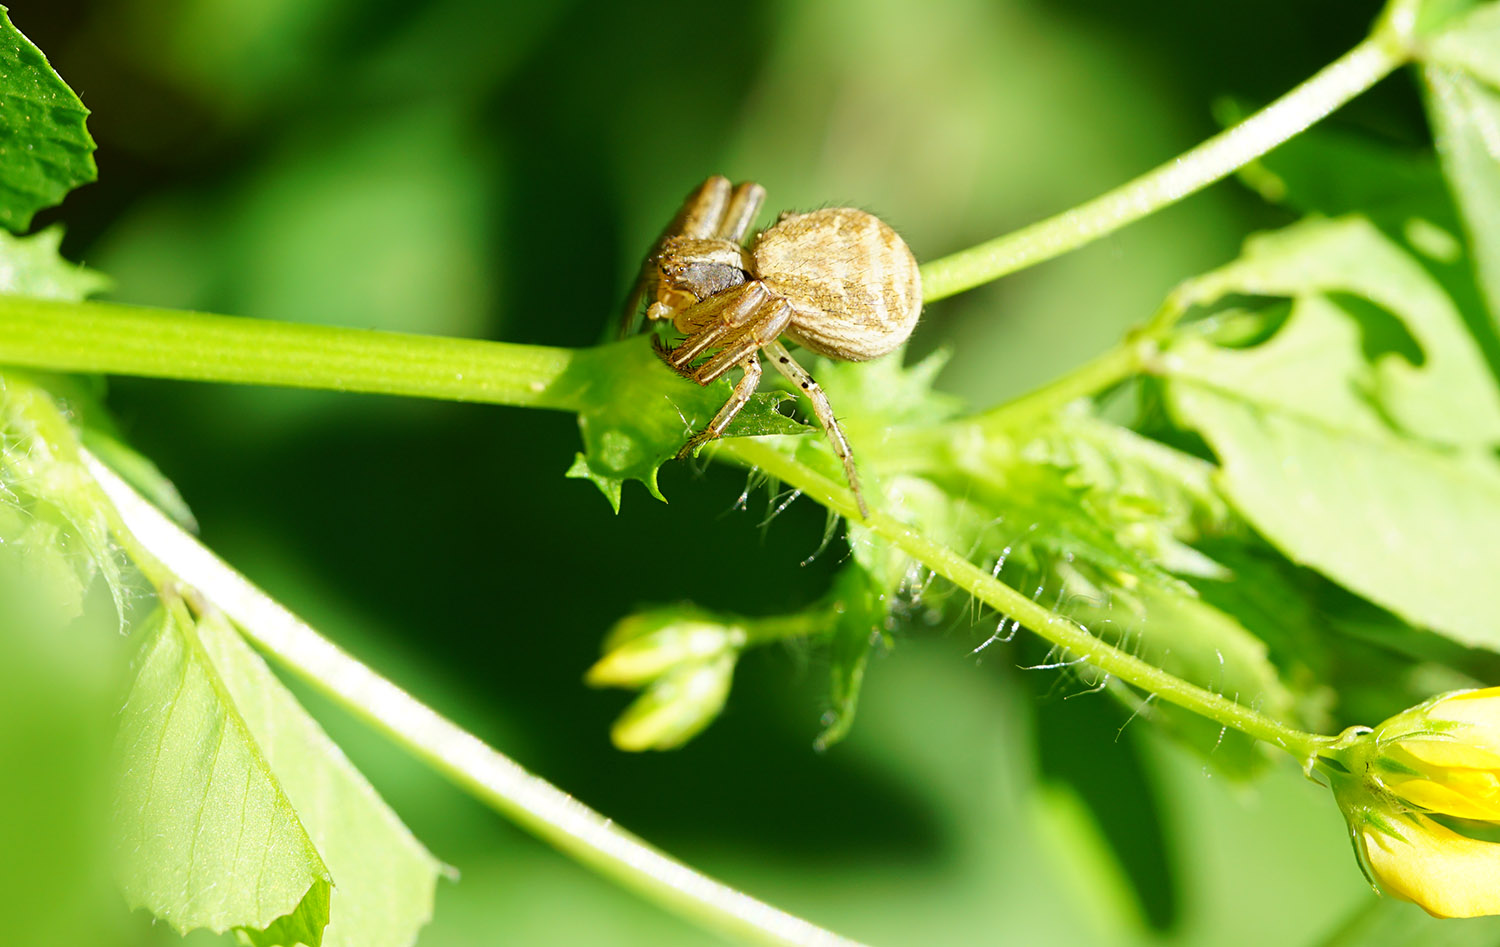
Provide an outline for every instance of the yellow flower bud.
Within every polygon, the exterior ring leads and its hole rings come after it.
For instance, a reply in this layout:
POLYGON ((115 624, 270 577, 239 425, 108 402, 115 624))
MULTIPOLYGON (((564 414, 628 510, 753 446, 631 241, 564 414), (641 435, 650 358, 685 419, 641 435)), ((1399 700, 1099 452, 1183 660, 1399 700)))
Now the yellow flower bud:
POLYGON ((676 749, 715 720, 725 704, 736 661, 749 636, 745 627, 688 607, 672 606, 632 616, 618 623, 605 640, 603 657, 584 676, 588 685, 643 688, 641 695, 619 716, 610 733, 616 746, 629 751, 676 749))
POLYGON ((1371 734, 1380 750, 1374 762, 1377 775, 1384 787, 1414 809, 1465 819, 1500 822, 1500 687, 1448 694, 1390 719, 1371 734))
POLYGON ((711 621, 676 618, 663 622, 655 616, 634 616, 621 622, 605 642, 606 654, 586 672, 585 680, 590 686, 640 687, 681 665, 702 663, 739 648, 746 638, 744 629, 711 621))
POLYGON ((676 749, 696 735, 719 715, 727 699, 736 656, 724 655, 710 662, 685 665, 657 679, 622 713, 611 729, 611 739, 620 750, 632 751, 676 749))
POLYGON ((1323 755, 1323 766, 1343 810, 1362 863, 1372 882, 1387 895, 1414 902, 1437 917, 1470 917, 1500 913, 1500 845, 1477 836, 1500 826, 1500 687, 1446 694, 1392 717, 1373 730, 1351 731, 1323 755))

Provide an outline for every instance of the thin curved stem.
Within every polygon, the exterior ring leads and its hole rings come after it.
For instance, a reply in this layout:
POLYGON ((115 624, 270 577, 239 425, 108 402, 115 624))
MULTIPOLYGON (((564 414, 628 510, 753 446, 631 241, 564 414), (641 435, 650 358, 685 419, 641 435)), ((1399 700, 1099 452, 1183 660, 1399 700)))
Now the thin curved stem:
POLYGON ((1384 22, 1369 38, 1270 105, 1240 123, 1153 170, 1082 205, 993 240, 928 263, 921 268, 925 301, 931 303, 1071 251, 1155 212, 1223 178, 1297 134, 1375 84, 1407 60, 1406 46, 1384 22))
POLYGON ((698 872, 653 847, 466 732, 336 646, 249 582, 133 491, 106 466, 85 452, 85 461, 135 542, 191 589, 228 615, 245 636, 278 662, 497 811, 580 862, 672 912, 724 934, 765 944, 858 947, 856 943, 759 901, 698 872))
MULTIPOLYGON (((1013 618, 1039 636, 1127 684, 1287 751, 1304 764, 1330 739, 1302 731, 1193 684, 1097 638, 1074 621, 1054 613, 980 569, 958 553, 931 540, 892 516, 876 511, 862 524, 975 598, 1013 618)), ((761 438, 740 438, 723 442, 717 449, 716 456, 758 468, 846 517, 853 518, 857 511, 851 492, 810 469, 761 438)))

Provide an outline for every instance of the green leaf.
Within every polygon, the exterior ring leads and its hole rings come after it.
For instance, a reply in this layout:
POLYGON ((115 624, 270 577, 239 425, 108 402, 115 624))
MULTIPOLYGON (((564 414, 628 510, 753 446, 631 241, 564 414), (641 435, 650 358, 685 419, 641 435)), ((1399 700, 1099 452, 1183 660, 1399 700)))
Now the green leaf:
MULTIPOLYGON (((421 845, 366 780, 227 621, 213 613, 198 623, 198 634, 207 655, 266 762, 334 880, 329 924, 322 934, 322 947, 401 947, 414 943, 421 928, 431 918, 437 878, 444 867, 421 845)), ((286 918, 271 927, 257 943, 290 943, 279 937, 286 918)))
POLYGON ((435 884, 441 868, 224 618, 213 612, 196 623, 179 603, 156 615, 123 717, 117 744, 124 766, 116 806, 121 829, 121 881, 129 900, 184 931, 236 929, 244 942, 260 947, 300 944, 328 947, 406 947, 431 916, 435 884))
POLYGON ((1423 62, 1467 73, 1494 86, 1500 86, 1500 61, 1496 58, 1500 49, 1500 4, 1490 2, 1479 5, 1460 18, 1445 22, 1442 30, 1425 42, 1421 51, 1423 62))
POLYGON ((128 596, 121 558, 109 535, 108 504, 82 463, 76 434, 62 406, 50 393, 21 372, 0 374, 0 543, 15 570, 6 579, 38 582, 45 593, 33 588, 28 598, 45 600, 57 615, 70 618, 83 613, 84 599, 95 577, 102 578, 111 596, 122 629, 126 617, 128 596))
POLYGON ((843 739, 852 727, 868 661, 875 648, 887 642, 884 629, 889 620, 888 595, 867 571, 855 563, 841 570, 832 590, 829 608, 832 616, 830 684, 830 709, 823 717, 823 728, 813 744, 821 752, 843 739))
POLYGON ((258 935, 285 917, 281 930, 294 929, 303 942, 318 947, 329 916, 332 877, 276 777, 185 610, 180 605, 158 612, 147 632, 138 675, 123 709, 117 745, 122 774, 116 802, 121 886, 131 907, 143 907, 183 934, 195 929, 242 930, 257 945, 271 942, 258 935))
POLYGON ((1500 628, 1492 619, 1500 610, 1500 588, 1492 580, 1494 562, 1500 561, 1500 469, 1486 457, 1466 458, 1366 427, 1338 426, 1257 402, 1243 392, 1184 381, 1171 385, 1172 405, 1183 421, 1200 431, 1220 458, 1224 488, 1255 527, 1292 560, 1314 568, 1417 625, 1433 629, 1469 645, 1500 650, 1500 628))
MULTIPOLYGON (((1238 176, 1264 199, 1311 215, 1340 216, 1353 213, 1364 213, 1390 233, 1414 218, 1422 218, 1456 231, 1458 222, 1437 162, 1431 152, 1402 150, 1382 141, 1315 126, 1241 169, 1238 176)), ((1226 124, 1235 124, 1247 115, 1243 111, 1225 109, 1226 124)))
POLYGON ((1422 269, 1366 223, 1349 219, 1309 222, 1252 240, 1243 259, 1186 285, 1181 296, 1205 305, 1228 293, 1294 296, 1290 318, 1267 343, 1233 351, 1194 338, 1173 346, 1163 361, 1170 403, 1181 421, 1198 430, 1220 458, 1223 487, 1241 513, 1278 549, 1413 623, 1475 646, 1500 648, 1500 634, 1488 618, 1500 597, 1486 575, 1500 547, 1500 470, 1489 451, 1500 421, 1493 384, 1451 301, 1422 269), (1404 329, 1418 346, 1415 365, 1402 347, 1393 329, 1404 329))
MULTIPOLYGON (((1252 237, 1239 260, 1192 281, 1179 291, 1179 299, 1205 305, 1231 293, 1294 297, 1350 295, 1369 304, 1355 313, 1363 347, 1375 350, 1368 367, 1358 348, 1330 347, 1329 357, 1345 360, 1335 371, 1321 371, 1299 383, 1285 377, 1253 383, 1262 396, 1303 403, 1305 410, 1326 414, 1324 402, 1346 422, 1352 410, 1350 402, 1371 401, 1411 436, 1452 445, 1480 446, 1500 442, 1500 393, 1456 306, 1436 279, 1362 217, 1348 217, 1335 220, 1310 220, 1276 232, 1252 237), (1308 397, 1308 384, 1321 385, 1317 397, 1308 397), (1406 351, 1414 341, 1419 352, 1406 351)), ((1260 368, 1288 372, 1285 362, 1260 363, 1260 368)))
POLYGON ((1243 523, 1232 511, 1213 479, 1214 465, 1098 417, 1086 403, 1079 403, 1053 417, 1024 449, 1027 459, 1059 468, 1069 484, 1086 489, 1087 506, 1127 538, 1130 546, 1166 570, 1179 575, 1216 576, 1224 570, 1189 544, 1243 532, 1243 523))
MULTIPOLYGON (((1442 166, 1462 216, 1472 256, 1474 268, 1494 326, 1500 329, 1500 91, 1456 70, 1431 65, 1423 70, 1426 88, 1426 101, 1442 166)), ((1490 60, 1500 59, 1500 41, 1491 46, 1490 60)), ((1493 13, 1496 8, 1488 7, 1484 10, 1493 13)))
POLYGON ((0 293, 47 299, 79 301, 110 286, 110 280, 101 274, 65 260, 59 252, 63 231, 62 226, 54 225, 29 236, 17 237, 0 229, 0 293))
POLYGON ((36 211, 60 202, 69 191, 96 179, 97 171, 92 154, 95 146, 84 125, 88 110, 51 67, 41 52, 11 24, 5 8, 0 6, 0 224, 16 233, 27 229, 36 211))
MULTIPOLYGON (((702 428, 729 398, 733 386, 725 377, 704 388, 676 376, 655 354, 643 337, 581 353, 564 383, 582 388, 579 422, 585 446, 565 475, 595 482, 618 513, 624 482, 640 480, 654 497, 664 500, 657 485, 657 473, 661 465, 674 457, 694 432, 702 428)), ((778 407, 793 398, 784 392, 756 393, 728 428, 725 437, 806 433, 812 429, 778 411, 778 407)))

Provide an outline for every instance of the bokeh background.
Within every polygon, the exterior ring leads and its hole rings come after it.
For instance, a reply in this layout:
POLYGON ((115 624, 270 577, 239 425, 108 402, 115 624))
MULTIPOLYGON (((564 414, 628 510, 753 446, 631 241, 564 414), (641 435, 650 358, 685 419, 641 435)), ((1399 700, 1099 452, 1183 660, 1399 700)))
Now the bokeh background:
MULTIPOLYGON (((1355 44, 1377 11, 1373 2, 1139 0, 844 0, 725 5, 671 0, 13 0, 11 15, 91 107, 101 178, 43 217, 67 224, 67 253, 115 278, 114 299, 259 317, 574 346, 601 338, 646 247, 688 189, 711 172, 762 181, 773 209, 854 203, 900 228, 921 260, 934 258, 1072 206, 1213 134, 1216 100, 1262 105, 1355 44)), ((896 651, 872 664, 853 736, 824 755, 813 753, 826 670, 817 652, 773 648, 744 659, 724 718, 678 753, 627 756, 609 746, 607 726, 628 698, 581 685, 604 631, 636 605, 682 599, 753 614, 788 610, 820 596, 841 552, 801 564, 820 544, 824 513, 804 500, 767 523, 761 500, 734 511, 744 474, 674 465, 663 472, 666 506, 631 487, 618 517, 588 482, 562 479, 579 441, 571 416, 382 398, 115 379, 109 400, 128 437, 175 481, 197 514, 207 543, 340 643, 538 773, 692 864, 777 905, 872 944, 1346 944, 1420 923, 1416 908, 1373 905, 1330 799, 1287 763, 1251 786, 1232 785, 1110 701, 1026 664, 1025 644, 969 652, 991 630, 955 617, 900 630, 896 651)), ((1151 311, 1174 282, 1232 257, 1244 234, 1288 219, 1230 182, 1083 251, 930 308, 912 343, 915 354, 950 349, 942 386, 982 406, 1042 383, 1105 347, 1151 311)), ((463 878, 443 885, 423 945, 670 945, 712 942, 708 936, 612 887, 501 821, 313 695, 305 700, 423 840, 463 878)), ((1420 150, 1428 137, 1409 76, 1391 78, 1331 120, 1348 131, 1420 150)), ((140 916, 131 937, 144 946, 178 941, 140 916)))

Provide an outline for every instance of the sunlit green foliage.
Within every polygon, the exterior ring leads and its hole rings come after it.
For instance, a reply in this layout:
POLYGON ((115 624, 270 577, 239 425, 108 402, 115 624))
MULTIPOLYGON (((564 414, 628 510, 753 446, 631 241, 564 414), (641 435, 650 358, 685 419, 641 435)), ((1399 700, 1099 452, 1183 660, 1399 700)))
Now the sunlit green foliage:
MULTIPOLYGON (((841 871, 769 870, 760 882, 880 943, 983 937, 1227 943, 1262 907, 1237 903, 1247 884, 1287 879, 1277 902, 1308 924, 1331 925, 1359 887, 1319 861, 1339 836, 1284 830, 1303 800, 1258 742, 1088 668, 1084 655, 1029 645, 1009 616, 985 614, 866 525, 832 523, 753 471, 745 497, 768 495, 772 533, 799 530, 810 567, 767 572, 760 560, 807 557, 778 538, 763 554, 741 522, 715 523, 740 483, 687 484, 659 471, 727 396, 728 380, 703 389, 674 377, 639 338, 582 352, 568 371, 582 442, 570 469, 573 432, 502 431, 419 408, 397 422, 302 394, 253 410, 242 393, 209 393, 196 416, 126 387, 138 435, 180 466, 231 480, 309 524, 296 549, 244 522, 228 543, 336 627, 416 661, 458 646, 474 721, 508 717, 540 768, 683 839, 696 801, 755 837, 780 818, 817 831, 829 812, 850 813, 841 871), (1039 669, 1031 679, 1071 696, 1107 690, 1125 710, 1091 708, 1089 725, 1116 733, 1138 714, 1199 754, 1191 764, 1137 733, 1067 773, 1031 759, 1029 688, 955 660, 967 652, 1039 669), (1296 799, 1258 827, 1214 825, 1206 809, 1243 816, 1197 776, 1210 769, 1296 799), (576 679, 603 624, 652 599, 608 634, 587 683, 642 691, 613 724, 618 748, 682 751, 676 758, 606 756, 601 733, 619 701, 588 702, 576 679), (783 701, 753 650, 776 642, 811 664, 818 695, 783 701), (359 480, 291 485, 308 453, 363 455, 359 480), (826 751, 785 786, 761 734, 826 751), (829 906, 871 878, 918 890, 848 912, 829 906), (1155 874, 1120 876, 1134 844, 1165 849, 1155 874), (357 511, 333 529, 315 525, 349 490, 357 511), (576 484, 550 484, 561 473, 597 484, 621 520, 576 484), (630 479, 674 504, 667 510, 624 494, 630 479), (1081 772, 1122 775, 1112 795, 1091 790, 1081 772), (933 664, 925 627, 949 628, 933 664), (1153 779, 1182 797, 1163 806, 1153 779), (152 434, 154 410, 176 420, 152 434)), ((1327 732, 1500 671, 1493 563, 1499 559, 1500 174, 1491 137, 1500 120, 1500 4, 1430 4, 1419 67, 1437 151, 1315 130, 1245 170, 1244 183, 1291 213, 1216 209, 1171 232, 1120 239, 1130 274, 1094 252, 1017 290, 1018 300, 989 293, 927 315, 947 354, 811 367, 843 418, 875 506, 1098 636, 1190 682, 1294 726, 1327 732), (1139 347, 1139 372, 1059 401, 970 410, 1063 373, 1090 336, 1139 347), (1225 265, 1244 215, 1274 224, 1225 265), (1025 316, 1001 352, 1007 303, 1025 316)), ((284 108, 288 128, 255 163, 202 194, 169 185, 141 198, 98 244, 126 299, 276 317, 479 335, 494 305, 507 336, 552 344, 585 344, 613 317, 611 295, 676 195, 714 159, 767 181, 775 202, 884 201, 926 259, 1037 208, 984 182, 973 199, 952 168, 987 159, 1042 104, 1011 96, 1006 26, 1061 28, 1036 10, 958 4, 919 23, 897 8, 790 9, 766 16, 767 49, 726 38, 724 66, 685 87, 704 140, 733 136, 706 157, 660 146, 649 123, 607 110, 667 86, 667 56, 603 63, 608 90, 542 66, 558 48, 621 46, 611 10, 515 11, 478 45, 474 3, 431 3, 400 23, 366 23, 369 57, 318 47, 357 14, 329 5, 235 2, 154 23, 173 55, 149 68, 218 107, 225 138, 284 108), (319 102, 302 111, 285 90, 315 79, 318 51, 372 109, 358 122, 319 102), (598 246, 608 176, 630 180, 618 248, 598 246), (526 117, 482 147, 468 109, 526 117), (888 166, 864 157, 894 142, 895 115, 922 128, 888 166), (612 146, 610 174, 568 178, 602 143, 612 146), (868 62, 901 62, 897 48, 922 66, 903 84, 868 62), (752 90, 732 64, 760 54, 770 64, 752 90), (570 146, 566 175, 531 139, 570 146), (832 134, 822 165, 806 173, 807 143, 832 134), (495 237, 486 214, 513 213, 495 237)), ((0 545, 9 624, 79 616, 101 594, 139 652, 119 723, 116 819, 126 899, 180 930, 232 930, 252 944, 407 944, 430 918, 440 866, 225 618, 188 596, 151 605, 137 589, 78 451, 86 444, 186 523, 192 516, 151 464, 122 445, 86 383, 7 371, 0 385, 0 545)), ((480 866, 422 942, 465 944, 489 931, 534 943, 624 923, 632 943, 692 939, 573 877, 515 867, 550 861, 436 803, 334 717, 325 724, 436 836, 480 866)), ((11 130, 42 91, 56 98, 25 162, 0 148, 0 220, 15 231, 94 171, 83 107, 8 23, 0 118, 11 130)), ((22 239, 0 234, 0 292, 71 301, 106 288, 99 275, 64 261, 52 228, 22 239)), ((837 481, 840 467, 785 391, 756 396, 729 435, 773 435, 776 450, 837 481)), ((1096 122, 1045 180, 1071 200, 1126 173, 1089 149, 1096 122)), ((1096 58, 1082 41, 1038 98, 1067 102, 1096 58)), ((1140 97, 1090 85, 1091 108, 1159 121, 1140 97)))

